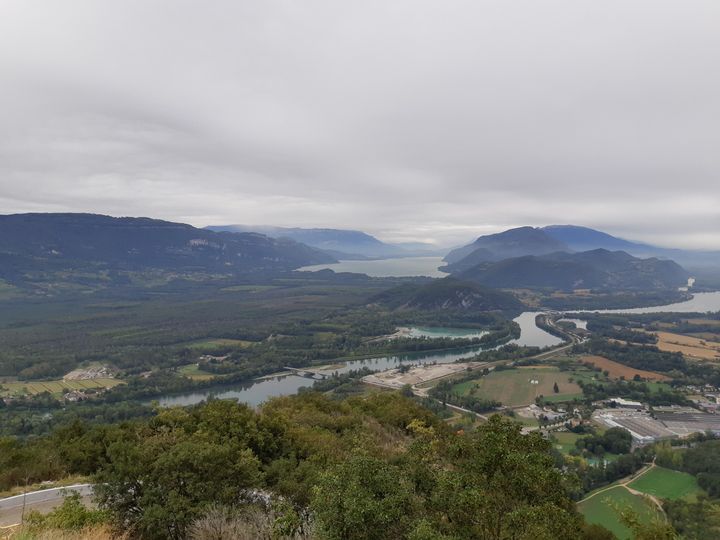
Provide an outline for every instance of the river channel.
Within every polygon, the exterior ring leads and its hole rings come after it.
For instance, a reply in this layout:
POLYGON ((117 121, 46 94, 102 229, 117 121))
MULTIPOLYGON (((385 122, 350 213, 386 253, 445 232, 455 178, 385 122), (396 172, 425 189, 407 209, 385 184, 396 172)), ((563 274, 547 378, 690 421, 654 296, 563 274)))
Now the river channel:
MULTIPOLYGON (((161 406, 191 405, 212 397, 223 399, 235 399, 256 406, 272 397, 297 393, 300 388, 312 386, 313 380, 295 375, 282 375, 228 386, 218 386, 183 394, 164 396, 157 400, 161 406)), ((410 364, 449 363, 469 358, 488 347, 477 347, 445 350, 440 352, 422 352, 383 356, 375 358, 345 362, 334 371, 342 373, 367 367, 375 371, 382 371, 396 367, 402 363, 410 364)), ((599 313, 645 313, 668 312, 703 312, 720 311, 720 292, 696 293, 691 300, 670 305, 620 310, 598 310, 599 313)), ((525 312, 514 320, 521 326, 521 336, 512 342, 520 345, 544 347, 560 344, 561 340, 537 327, 534 320, 539 312, 525 312)), ((411 335, 419 336, 426 335, 434 337, 478 337, 478 331, 453 328, 412 328, 411 335)))

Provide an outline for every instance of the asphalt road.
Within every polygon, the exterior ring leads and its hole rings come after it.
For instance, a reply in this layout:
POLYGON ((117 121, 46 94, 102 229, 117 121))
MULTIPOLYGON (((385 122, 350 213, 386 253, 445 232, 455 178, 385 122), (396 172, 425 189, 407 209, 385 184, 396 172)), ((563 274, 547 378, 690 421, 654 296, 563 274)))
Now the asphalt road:
POLYGON ((91 484, 77 484, 58 488, 52 488, 9 497, 4 499, 0 499, 0 527, 4 527, 20 523, 24 504, 26 513, 32 510, 37 510, 43 512, 48 511, 62 503, 65 492, 74 491, 78 493, 85 499, 89 499, 93 493, 93 488, 91 484))

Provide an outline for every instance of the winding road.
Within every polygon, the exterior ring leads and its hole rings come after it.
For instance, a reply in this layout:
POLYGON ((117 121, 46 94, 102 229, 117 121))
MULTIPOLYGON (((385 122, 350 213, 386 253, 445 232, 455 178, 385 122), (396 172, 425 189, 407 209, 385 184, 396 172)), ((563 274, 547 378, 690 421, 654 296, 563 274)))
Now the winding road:
POLYGON ((8 498, 0 499, 0 528, 7 528, 20 524, 23 516, 23 511, 26 515, 31 510, 46 512, 62 503, 66 493, 72 491, 79 493, 85 499, 89 499, 93 494, 93 486, 90 484, 77 484, 73 485, 46 489, 13 496, 8 498))

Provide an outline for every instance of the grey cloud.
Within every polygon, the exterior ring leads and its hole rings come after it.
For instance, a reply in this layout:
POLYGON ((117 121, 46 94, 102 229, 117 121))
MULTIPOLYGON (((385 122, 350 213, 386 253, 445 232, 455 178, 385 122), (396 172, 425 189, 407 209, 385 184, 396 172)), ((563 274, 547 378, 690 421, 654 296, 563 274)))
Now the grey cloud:
POLYGON ((68 210, 154 216, 202 225, 225 222, 362 228, 392 240, 432 239, 447 245, 510 226, 576 223, 666 245, 720 248, 720 32, 720 6, 715 2, 576 0, 497 2, 486 1, 250 2, 167 0, 33 2, 10 0, 3 3, 0 34, 0 212, 68 210))

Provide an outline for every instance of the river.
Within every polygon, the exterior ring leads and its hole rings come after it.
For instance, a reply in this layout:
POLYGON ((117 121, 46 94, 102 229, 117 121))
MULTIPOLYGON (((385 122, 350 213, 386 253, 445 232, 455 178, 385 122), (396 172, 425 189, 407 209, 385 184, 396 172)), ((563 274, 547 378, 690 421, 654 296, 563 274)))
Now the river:
MULTIPOLYGON (((157 400, 161 406, 190 405, 201 402, 211 396, 220 399, 236 399, 255 406, 272 397, 294 394, 302 387, 312 386, 313 380, 295 375, 282 375, 244 383, 210 388, 188 393, 161 397, 157 400)), ((375 358, 344 362, 334 372, 345 373, 367 367, 374 371, 382 371, 394 368, 403 363, 412 364, 449 363, 470 358, 483 350, 487 350, 493 347, 478 346, 467 348, 449 349, 438 352, 419 352, 382 356, 375 358)), ((510 342, 520 345, 544 347, 560 344, 562 340, 537 327, 534 320, 539 312, 525 312, 514 320, 520 325, 521 333, 520 337, 510 342)), ((429 335, 433 337, 477 337, 483 333, 473 329, 445 328, 421 328, 411 328, 411 335, 429 335)))
POLYGON ((677 303, 667 305, 635 308, 596 310, 574 311, 566 311, 567 314, 595 313, 606 314, 634 314, 657 313, 667 312, 682 313, 688 313, 695 312, 700 313, 715 312, 720 311, 720 292, 715 292, 695 293, 692 299, 677 303))
MULTIPOLYGON (((220 386, 179 395, 165 396, 158 399, 161 406, 190 405, 198 403, 212 396, 221 399, 235 399, 255 406, 272 397, 297 393, 300 388, 312 386, 313 380, 295 375, 282 375, 228 386, 220 386)), ((383 356, 376 358, 345 362, 335 371, 342 373, 366 367, 376 371, 391 369, 402 363, 420 364, 431 363, 448 363, 469 358, 482 351, 484 347, 473 347, 460 349, 451 349, 440 352, 422 352, 383 356)), ((598 313, 618 313, 697 312, 720 311, 720 292, 696 293, 691 300, 670 305, 630 309, 606 310, 599 310, 598 313)), ((562 340, 537 327, 535 319, 539 312, 525 312, 514 320, 520 325, 521 333, 519 338, 510 342, 520 345, 544 347, 560 344, 562 340)), ((472 329, 442 328, 425 328, 420 327, 411 329, 411 335, 439 337, 476 337, 482 333, 472 329)))

